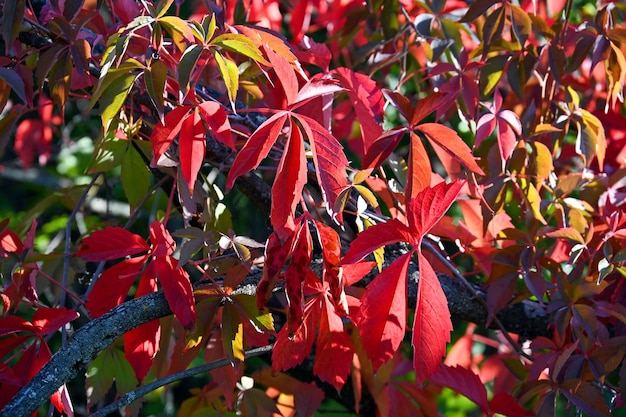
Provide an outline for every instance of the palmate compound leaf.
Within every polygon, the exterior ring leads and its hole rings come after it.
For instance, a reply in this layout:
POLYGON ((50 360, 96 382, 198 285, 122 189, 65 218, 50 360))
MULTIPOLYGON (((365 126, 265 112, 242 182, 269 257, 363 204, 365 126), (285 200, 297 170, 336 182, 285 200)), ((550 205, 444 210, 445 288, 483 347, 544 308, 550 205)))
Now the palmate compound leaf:
POLYGON ((216 103, 206 102, 196 106, 181 106, 174 109, 167 114, 162 121, 157 122, 150 138, 153 150, 153 164, 158 165, 160 159, 177 137, 179 137, 179 154, 180 168, 189 189, 192 193, 194 185, 205 155, 207 129, 212 132, 216 140, 234 149, 234 144, 230 132, 230 126, 224 109, 216 103))
POLYGON ((360 233, 353 242, 342 262, 344 264, 356 263, 381 246, 403 241, 411 244, 414 248, 406 254, 397 259, 369 284, 361 301, 360 316, 354 318, 360 332, 364 347, 371 359, 375 368, 391 357, 403 339, 406 328, 406 298, 407 274, 411 256, 414 252, 418 253, 420 272, 420 277, 413 332, 414 362, 418 382, 422 382, 437 369, 445 353, 445 349, 452 327, 446 298, 432 267, 422 255, 419 246, 424 235, 441 219, 452 203, 463 185, 465 181, 455 181, 449 184, 443 183, 427 188, 418 194, 407 206, 408 227, 399 221, 394 219, 371 227, 360 233))

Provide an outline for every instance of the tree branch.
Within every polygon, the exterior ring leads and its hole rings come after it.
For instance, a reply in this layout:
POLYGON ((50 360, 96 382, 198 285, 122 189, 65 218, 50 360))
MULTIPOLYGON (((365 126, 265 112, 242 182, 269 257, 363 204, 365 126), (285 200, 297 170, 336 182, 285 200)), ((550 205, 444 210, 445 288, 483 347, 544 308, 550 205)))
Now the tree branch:
MULTIPOLYGON (((162 292, 157 292, 123 303, 101 317, 93 320, 78 330, 27 385, 21 389, 0 413, 0 417, 28 417, 50 398, 52 394, 64 384, 72 380, 101 351, 127 332, 147 322, 172 314, 171 310, 162 292)), ((549 316, 540 304, 529 301, 525 301, 504 308, 498 315, 501 322, 508 331, 519 334, 522 338, 532 339, 538 336, 549 336, 549 316)), ((460 281, 447 275, 439 275, 439 279, 448 300, 450 312, 453 318, 473 322, 483 326, 487 320, 487 312, 480 301, 474 298, 460 281)), ((418 278, 417 265, 412 262, 409 279, 409 307, 415 307, 418 278)), ((253 271, 238 291, 246 293, 254 293, 255 284, 260 278, 260 271, 253 271)), ((389 263, 402 252, 390 252, 389 263)))

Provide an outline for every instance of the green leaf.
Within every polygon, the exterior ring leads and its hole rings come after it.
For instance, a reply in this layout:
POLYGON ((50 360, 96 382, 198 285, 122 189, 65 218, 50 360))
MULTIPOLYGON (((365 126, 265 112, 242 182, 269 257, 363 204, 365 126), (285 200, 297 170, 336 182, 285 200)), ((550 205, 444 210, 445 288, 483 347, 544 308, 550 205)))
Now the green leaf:
POLYGON ((204 49, 201 45, 194 44, 188 47, 184 52, 180 60, 178 67, 178 80, 181 93, 185 96, 188 90, 192 72, 196 68, 198 60, 204 49))
POLYGON ((216 52, 214 55, 219 69, 227 89, 229 99, 233 108, 234 108, 234 102, 236 98, 238 89, 239 82, 239 78, 238 67, 234 62, 224 58, 220 53, 216 52))
POLYGON ((262 55, 260 51, 252 41, 244 35, 236 34, 224 34, 215 38, 211 43, 213 45, 220 46, 224 48, 244 55, 263 65, 271 65, 262 55))
POLYGON ((133 145, 134 140, 129 140, 127 151, 122 160, 121 173, 122 186, 132 210, 136 208, 149 191, 151 184, 151 175, 145 162, 141 155, 133 145))
POLYGON ((607 144, 604 128, 601 122, 595 115, 584 109, 579 109, 582 115, 583 122, 579 129, 576 144, 576 151, 585 158, 585 166, 589 166, 592 161, 594 156, 598 159, 600 170, 603 170, 603 165, 606 152, 607 144))
POLYGON ((398 11, 399 9, 398 0, 384 0, 383 7, 381 15, 382 27, 385 39, 392 39, 397 34, 399 29, 398 18, 398 11))
POLYGON ((120 166, 125 154, 127 146, 126 141, 116 138, 111 134, 109 134, 98 144, 95 156, 90 165, 88 172, 92 173, 99 172, 105 172, 110 171, 120 166))
POLYGON ((86 384, 88 388, 88 401, 90 405, 97 403, 107 393, 114 382, 118 396, 122 395, 135 389, 138 383, 133 369, 124 356, 123 352, 114 346, 110 346, 101 352, 91 363, 88 367, 86 377, 86 384))
POLYGON ((101 112, 101 117, 105 133, 109 129, 111 122, 119 113, 121 108, 129 93, 131 87, 139 75, 128 70, 130 69, 121 67, 117 69, 110 70, 105 79, 101 82, 89 103, 90 109, 98 102, 101 112))
POLYGON ((155 18, 160 18, 164 16, 167 12, 174 1, 175 0, 162 0, 157 3, 155 12, 156 14, 155 18))
POLYGON ((186 21, 176 16, 166 16, 164 17, 160 17, 158 21, 170 34, 175 42, 178 44, 182 42, 181 37, 189 42, 193 42, 194 37, 193 32, 191 28, 186 21))
POLYGON ((491 47, 497 39, 502 38, 502 32, 506 18, 505 7, 500 7, 488 16, 483 27, 483 38, 481 44, 483 47, 483 57, 486 57, 491 47))
POLYGON ((223 308, 222 319, 222 338, 225 352, 228 358, 233 360, 236 359, 243 361, 245 356, 243 341, 243 325, 238 311, 236 307, 232 302, 227 301, 223 308))
POLYGON ((479 18, 479 17, 484 16, 489 8, 494 5, 494 0, 478 0, 473 2, 461 20, 461 22, 472 22, 479 18))
POLYGON ((511 21, 514 34, 518 41, 520 45, 520 49, 523 49, 526 42, 531 32, 532 22, 530 18, 527 13, 518 6, 510 4, 511 21))
POLYGON ((242 294, 238 294, 232 297, 244 311, 247 317, 257 330, 257 331, 262 332, 267 330, 274 331, 273 318, 269 311, 265 311, 265 314, 260 312, 256 302, 256 296, 242 294))
POLYGON ((164 115, 164 94, 167 77, 167 66, 160 60, 153 60, 149 69, 144 74, 144 78, 146 86, 146 90, 157 110, 161 119, 164 115))
POLYGON ((541 213, 541 197, 538 191, 532 183, 526 179, 520 177, 518 180, 520 187, 523 192, 526 199, 529 207, 534 218, 543 224, 548 224, 541 213))
POLYGON ((53 65, 48 76, 48 83, 51 87, 51 96, 56 105, 63 110, 65 102, 69 93, 70 85, 70 80, 72 69, 72 62, 68 51, 66 50, 60 53, 56 61, 53 65))

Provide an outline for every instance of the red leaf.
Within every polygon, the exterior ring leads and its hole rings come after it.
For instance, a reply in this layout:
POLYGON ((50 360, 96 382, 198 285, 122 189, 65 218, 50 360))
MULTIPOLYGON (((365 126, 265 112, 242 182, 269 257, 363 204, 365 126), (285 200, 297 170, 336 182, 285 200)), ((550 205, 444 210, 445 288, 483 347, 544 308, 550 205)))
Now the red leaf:
POLYGON ((237 155, 229 172, 226 184, 227 189, 231 189, 236 179, 240 176, 256 168, 267 155, 283 130, 283 127, 288 116, 286 112, 279 112, 268 119, 250 136, 246 143, 237 155))
MULTIPOLYGON (((341 191, 349 185, 346 173, 346 169, 348 165, 348 161, 343 151, 343 147, 332 134, 313 119, 303 115, 294 114, 294 118, 298 120, 302 126, 311 146, 317 178, 325 199, 327 201, 329 210, 335 206, 335 202, 341 191)), ((340 222, 341 218, 340 213, 334 213, 340 222)))
POLYGON ((419 101, 416 106, 410 121, 408 120, 411 126, 415 126, 427 116, 431 113, 447 105, 456 98, 455 94, 437 92, 437 93, 427 95, 427 96, 419 101))
POLYGON ((364 169, 372 168, 372 169, 378 166, 388 157, 398 144, 407 130, 405 126, 400 128, 396 128, 385 132, 372 143, 364 156, 362 164, 364 169))
POLYGON ((235 150, 235 146, 231 131, 231 126, 224 108, 218 103, 211 101, 207 101, 197 106, 197 107, 202 117, 213 133, 218 141, 228 146, 233 150, 235 150))
POLYGON ((0 317, 0 336, 4 336, 10 334, 18 332, 23 331, 34 333, 35 329, 33 325, 25 319, 20 317, 14 316, 6 316, 4 317, 0 317))
POLYGON ((420 384, 434 373, 441 364, 441 360, 446 352, 446 345, 450 340, 450 334, 452 326, 447 300, 435 272, 430 264, 418 250, 419 272, 419 281, 413 329, 412 342, 414 350, 414 366, 416 373, 416 381, 420 384))
MULTIPOLYGON (((159 320, 153 320, 138 327, 124 334, 124 355, 133 368, 138 381, 141 381, 147 374, 153 362, 159 347, 161 327, 159 320)), ((135 295, 135 298, 157 291, 157 284, 154 276, 144 275, 140 282, 135 295)))
POLYGON ((41 156, 45 161, 49 152, 49 144, 44 137, 44 130, 45 126, 43 121, 38 119, 24 119, 18 124, 15 134, 14 148, 21 161, 24 168, 29 168, 32 164, 36 156, 41 156))
POLYGON ((446 126, 435 123, 426 123, 415 127, 415 130, 419 131, 425 135, 427 139, 437 144, 471 171, 481 175, 486 175, 477 164, 468 146, 458 135, 455 131, 446 126))
POLYGON ((272 189, 271 223, 275 231, 280 235, 286 234, 286 230, 293 230, 294 226, 294 215, 296 207, 300 200, 303 188, 306 182, 306 159, 304 145, 299 128, 294 124, 292 124, 291 134, 286 144, 286 148, 281 158, 272 189))
POLYGON ((341 255, 341 245, 339 236, 335 230, 328 226, 320 222, 315 221, 315 225, 317 230, 322 250, 323 260, 323 279, 328 285, 334 301, 339 304, 343 294, 343 284, 340 280, 340 270, 339 266, 341 255))
POLYGON ((179 139, 179 151, 180 167, 184 178, 191 193, 192 193, 198 173, 202 165, 204 159, 206 146, 205 131, 198 113, 194 112, 184 119, 181 128, 179 139))
POLYGON ((411 146, 409 156, 405 195, 405 200, 408 201, 416 196, 422 190, 430 186, 431 174, 431 164, 426 150, 421 140, 414 132, 410 132, 411 142, 411 146))
POLYGON ((339 85, 332 79, 316 77, 312 79, 308 82, 299 90, 292 109, 298 108, 302 105, 315 98, 318 98, 326 96, 332 97, 335 92, 342 91, 345 89, 339 85))
POLYGON ((151 135, 150 140, 152 144, 153 151, 154 163, 158 163, 160 158, 170 146, 178 134, 181 130, 183 123, 187 118, 191 106, 181 106, 176 108, 175 108, 165 116, 163 122, 159 121, 155 126, 151 135))
POLYGON ((411 234, 408 228, 402 223, 396 219, 391 219, 388 222, 374 225, 359 233, 356 239, 351 242, 350 247, 342 260, 342 264, 352 264, 358 262, 370 253, 383 246, 399 242, 403 242, 416 243, 417 241, 411 234))
POLYGON ((343 284, 347 286, 355 283, 359 281, 367 274, 371 271, 374 266, 376 266, 376 262, 370 261, 362 261, 357 263, 351 264, 347 264, 343 266, 343 284))
POLYGON ((522 417, 533 416, 535 413, 530 412, 522 407, 518 403, 513 396, 508 393, 501 392, 494 395, 490 403, 490 408, 491 412, 504 415, 510 417, 522 417))
POLYGON ((415 110, 414 106, 412 104, 407 97, 398 92, 387 90, 383 90, 384 95, 387 100, 394 106, 407 121, 411 120, 415 110))
POLYGON ((295 103, 299 88, 296 74, 291 64, 283 57, 271 49, 272 48, 264 47, 265 51, 270 61, 279 81, 283 88, 288 106, 295 103))
POLYGON ((414 234, 415 238, 420 240, 443 216, 454 201, 458 193, 466 182, 459 179, 448 184, 442 182, 433 187, 429 187, 421 191, 415 198, 408 202, 407 207, 407 216, 410 230, 414 234))
POLYGON ((186 329, 192 328, 196 319, 193 291, 187 272, 181 268, 176 268, 176 260, 169 256, 155 257, 153 261, 150 265, 154 267, 154 271, 160 282, 169 305, 174 314, 186 329))
POLYGON ((137 275, 140 271, 148 256, 144 256, 131 258, 123 261, 106 269, 98 279, 95 285, 89 295, 86 306, 92 318, 99 317, 124 301, 137 275))
POLYGON ((90 262, 106 261, 133 255, 148 251, 150 248, 146 241, 140 236, 132 233, 121 227, 109 227, 94 232, 82 241, 81 248, 76 255, 90 262))
POLYGON ((312 241, 306 220, 300 230, 291 256, 291 260, 287 268, 285 275, 285 294, 287 298, 289 311, 287 324, 290 334, 294 334, 302 323, 304 306, 303 287, 305 279, 308 273, 312 273, 309 268, 312 250, 312 241))
POLYGON ((151 256, 162 257, 173 254, 176 248, 176 244, 171 235, 160 221, 154 221, 150 226, 150 240, 152 244, 151 256))
POLYGON ((384 109, 384 101, 382 92, 371 78, 363 74, 356 73, 349 69, 343 67, 338 68, 333 71, 343 87, 347 88, 350 99, 361 128, 361 134, 363 138, 363 150, 366 154, 370 146, 383 132, 381 125, 383 119, 384 109))
POLYGON ((307 383, 301 382, 295 387, 294 398, 294 406, 297 416, 308 417, 313 417, 318 410, 325 396, 324 392, 319 388, 315 382, 307 383))
POLYGON ((33 326, 37 329, 36 333, 42 336, 55 332, 61 327, 79 317, 79 314, 74 310, 69 310, 65 308, 48 308, 40 307, 34 314, 32 320, 33 326))
POLYGON ((8 225, 9 219, 6 219, 0 223, 0 257, 6 257, 6 252, 11 252, 20 254, 22 251, 24 246, 21 240, 17 234, 11 230, 6 227, 8 225))
POLYGON ((270 297, 277 281, 280 273, 291 251, 292 241, 294 234, 290 234, 287 239, 281 239, 275 231, 268 238, 265 249, 265 260, 262 277, 257 287, 256 295, 257 299, 257 305, 259 309, 263 309, 270 297))
POLYGON ((470 370, 459 366, 450 367, 442 364, 437 371, 429 378, 430 381, 451 389, 456 392, 465 396, 479 406, 484 413, 488 413, 489 409, 487 394, 485 387, 479 376, 470 370))
POLYGON ((374 369, 378 369, 383 363, 390 359, 397 350, 405 335, 407 314, 406 308, 407 300, 407 275, 413 251, 401 256, 379 274, 366 288, 365 294, 361 300, 360 316, 355 319, 362 340, 363 346, 372 362, 374 369))
POLYGON ((313 373, 323 381, 327 382, 334 386, 338 392, 345 383, 350 372, 352 361, 353 351, 350 338, 344 331, 342 319, 338 314, 333 304, 326 295, 317 298, 323 303, 319 327, 319 333, 317 339, 315 360, 313 373))
POLYGON ((159 320, 153 320, 138 327, 124 334, 124 355, 133 368, 138 381, 141 381, 147 374, 152 364, 157 353, 161 327, 159 320))
POLYGON ((281 329, 277 337, 272 353, 272 369, 279 371, 290 369, 298 365, 310 354, 315 338, 319 321, 321 309, 320 303, 312 299, 305 307, 302 324, 294 335, 290 336, 286 325, 281 329))
POLYGON ((480 118, 477 123, 475 139, 475 146, 477 146, 492 133, 496 125, 496 120, 495 115, 491 113, 487 113, 480 118))

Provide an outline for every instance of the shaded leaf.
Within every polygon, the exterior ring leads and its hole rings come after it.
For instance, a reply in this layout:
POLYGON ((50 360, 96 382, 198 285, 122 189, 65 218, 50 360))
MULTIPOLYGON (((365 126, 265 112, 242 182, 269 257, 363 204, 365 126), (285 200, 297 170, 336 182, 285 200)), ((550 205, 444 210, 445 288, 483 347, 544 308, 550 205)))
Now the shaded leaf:
POLYGON ((489 406, 486 389, 479 376, 470 370, 460 366, 451 366, 441 365, 437 371, 429 377, 429 381, 433 382, 451 389, 456 392, 465 396, 478 405, 481 410, 486 413, 489 411, 489 406))

